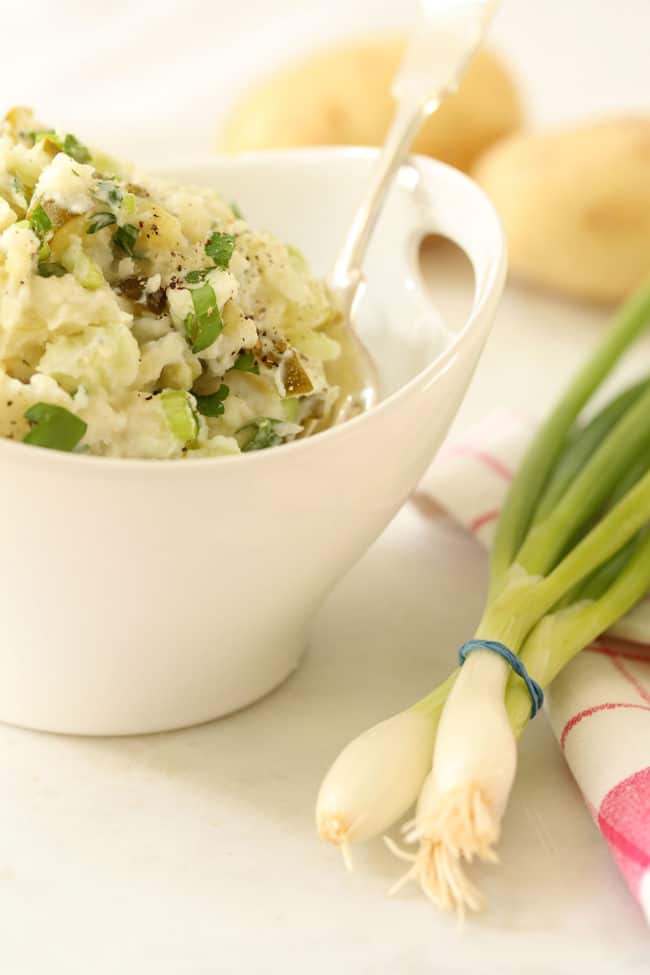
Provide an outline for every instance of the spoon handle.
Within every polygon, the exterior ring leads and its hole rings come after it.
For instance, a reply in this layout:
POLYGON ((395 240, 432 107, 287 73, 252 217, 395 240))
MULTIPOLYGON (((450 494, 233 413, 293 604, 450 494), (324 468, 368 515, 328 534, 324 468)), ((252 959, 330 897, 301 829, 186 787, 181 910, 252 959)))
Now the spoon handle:
POLYGON ((338 258, 334 266, 330 281, 333 287, 342 292, 352 288, 355 292, 362 280, 362 266, 369 241, 396 173, 404 161, 416 135, 425 118, 436 108, 435 104, 419 102, 416 106, 410 102, 399 102, 384 144, 360 205, 356 213, 338 258))
POLYGON ((496 6, 497 0, 421 0, 422 16, 394 80, 392 89, 396 104, 395 114, 360 206, 355 216, 330 278, 330 284, 338 293, 348 312, 363 280, 362 266, 369 241, 396 173, 402 164, 423 121, 437 109, 443 97, 455 89, 469 60, 481 41, 496 6))

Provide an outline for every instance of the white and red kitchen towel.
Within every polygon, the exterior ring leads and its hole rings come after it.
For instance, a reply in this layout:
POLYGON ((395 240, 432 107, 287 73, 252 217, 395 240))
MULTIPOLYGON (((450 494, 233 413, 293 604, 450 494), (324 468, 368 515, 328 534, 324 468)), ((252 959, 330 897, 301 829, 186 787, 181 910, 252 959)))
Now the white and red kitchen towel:
MULTIPOLYGON (((612 629, 565 668, 547 691, 545 710, 559 744, 599 828, 629 886, 650 923, 650 599, 646 598, 612 629)), ((417 490, 475 535, 483 546, 490 545, 501 505, 514 472, 530 440, 534 425, 505 410, 498 410, 455 442, 445 444, 417 490)))

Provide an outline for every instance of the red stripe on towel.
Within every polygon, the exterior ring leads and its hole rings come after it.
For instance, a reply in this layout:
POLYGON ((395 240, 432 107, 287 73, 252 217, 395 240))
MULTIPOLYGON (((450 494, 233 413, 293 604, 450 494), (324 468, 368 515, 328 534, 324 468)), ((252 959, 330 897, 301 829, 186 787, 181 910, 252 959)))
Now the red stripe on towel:
POLYGON ((650 766, 634 773, 611 789, 605 796, 601 804, 597 819, 600 830, 610 846, 618 854, 617 859, 633 891, 637 890, 642 872, 650 867, 650 766))
POLYGON ((472 533, 476 533, 485 525, 497 519, 500 513, 498 509, 494 509, 485 512, 478 516, 470 522, 469 529, 472 533))
POLYGON ((579 712, 567 721, 561 733, 560 742, 561 747, 564 751, 567 736, 576 725, 586 718, 603 711, 623 708, 630 709, 638 709, 646 711, 650 711, 650 706, 632 703, 622 702, 610 702, 584 709, 583 711, 579 712))
POLYGON ((440 459, 445 457, 460 456, 468 456, 473 458, 490 469, 499 476, 508 481, 512 480, 513 476, 513 472, 502 462, 492 454, 471 445, 465 444, 451 444, 444 447, 438 455, 440 459))
POLYGON ((589 647, 586 652, 596 653, 612 657, 617 657, 643 663, 650 665, 650 651, 645 653, 635 653, 620 649, 614 649, 606 645, 598 644, 589 647))
POLYGON ((631 685, 645 703, 650 705, 650 694, 636 678, 628 671, 623 662, 614 655, 610 658, 613 664, 619 672, 631 685))

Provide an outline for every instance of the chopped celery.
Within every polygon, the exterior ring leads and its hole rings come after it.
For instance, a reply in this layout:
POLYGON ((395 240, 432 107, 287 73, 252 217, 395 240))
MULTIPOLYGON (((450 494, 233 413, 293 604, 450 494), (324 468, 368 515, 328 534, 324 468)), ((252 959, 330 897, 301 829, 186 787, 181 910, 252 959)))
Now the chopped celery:
POLYGON ((294 423, 298 422, 299 408, 299 399, 295 398, 287 398, 283 399, 282 403, 285 414, 285 418, 287 422, 294 423))
POLYGON ((194 439, 198 432, 198 420, 186 392, 181 390, 166 390, 160 395, 160 400, 170 430, 179 440, 185 443, 194 439))

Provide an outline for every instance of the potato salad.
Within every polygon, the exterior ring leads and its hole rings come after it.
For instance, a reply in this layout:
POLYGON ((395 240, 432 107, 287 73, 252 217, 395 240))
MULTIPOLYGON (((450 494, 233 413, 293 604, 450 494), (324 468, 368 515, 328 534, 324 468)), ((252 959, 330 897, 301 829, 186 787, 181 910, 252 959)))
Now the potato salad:
POLYGON ((12 109, 0 125, 0 436, 28 444, 105 456, 159 459, 214 456, 268 448, 296 438, 325 422, 339 391, 328 381, 326 366, 340 355, 340 347, 329 332, 338 319, 323 282, 312 277, 304 258, 295 248, 250 227, 235 203, 224 199, 211 188, 180 186, 138 173, 81 143, 74 135, 40 125, 27 109, 12 109))

